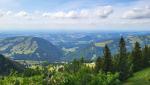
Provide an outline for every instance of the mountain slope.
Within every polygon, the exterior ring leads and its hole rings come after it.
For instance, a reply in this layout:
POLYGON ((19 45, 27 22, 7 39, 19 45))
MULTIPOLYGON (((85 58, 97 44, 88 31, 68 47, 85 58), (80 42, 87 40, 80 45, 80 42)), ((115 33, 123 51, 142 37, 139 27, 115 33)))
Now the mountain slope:
POLYGON ((92 60, 96 58, 96 57, 101 55, 102 53, 102 48, 98 47, 96 47, 94 43, 91 43, 89 44, 81 46, 83 47, 79 46, 81 47, 75 49, 75 51, 69 52, 66 56, 65 54, 66 58, 65 60, 66 60, 69 59, 67 60, 80 59, 82 57, 83 57, 87 60, 91 60, 92 58, 92 60))
POLYGON ((48 61, 53 62, 59 60, 61 59, 59 58, 63 56, 63 55, 61 51, 62 50, 60 50, 55 46, 48 41, 44 39, 36 37, 28 37, 20 36, 18 37, 12 37, 1 40, 0 41, 0 53, 6 55, 4 56, 10 57, 15 60, 33 60, 48 61))
POLYGON ((150 68, 146 68, 148 69, 145 69, 134 74, 133 77, 129 78, 123 85, 150 85, 150 68))
POLYGON ((20 72, 24 70, 24 66, 14 61, 10 60, 6 58, 2 55, 0 55, 0 75, 5 75, 9 74, 12 70, 20 72))

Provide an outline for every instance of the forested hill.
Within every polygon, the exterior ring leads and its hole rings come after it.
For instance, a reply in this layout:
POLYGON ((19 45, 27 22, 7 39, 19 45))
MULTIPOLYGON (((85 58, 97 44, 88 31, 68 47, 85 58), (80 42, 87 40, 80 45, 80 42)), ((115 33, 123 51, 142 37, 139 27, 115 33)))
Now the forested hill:
POLYGON ((5 75, 9 74, 13 71, 22 72, 23 71, 25 67, 17 62, 11 60, 6 58, 2 55, 0 53, 0 75, 5 75))
POLYGON ((62 50, 60 50, 48 41, 44 39, 35 37, 28 37, 21 36, 17 37, 13 37, 7 38, 0 40, 0 53, 6 55, 4 56, 10 57, 15 60, 35 60, 46 61, 55 62, 56 60, 60 60, 60 57, 64 56, 63 55, 61 51, 62 50))

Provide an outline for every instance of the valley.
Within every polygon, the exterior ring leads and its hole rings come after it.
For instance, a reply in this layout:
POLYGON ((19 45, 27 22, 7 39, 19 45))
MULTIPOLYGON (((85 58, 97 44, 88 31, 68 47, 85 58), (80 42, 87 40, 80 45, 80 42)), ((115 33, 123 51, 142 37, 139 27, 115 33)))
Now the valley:
POLYGON ((118 45, 118 41, 121 36, 125 37, 127 45, 127 48, 129 52, 133 47, 133 46, 136 41, 140 43, 142 47, 146 44, 150 45, 150 32, 87 32, 62 32, 56 33, 46 32, 35 32, 26 34, 26 32, 22 33, 13 33, 9 32, 11 33, 0 33, 0 38, 1 36, 0 43, 0 53, 15 60, 26 60, 26 61, 30 60, 39 61, 44 62, 42 61, 55 62, 66 62, 71 61, 74 59, 78 59, 82 57, 83 57, 88 60, 94 60, 99 56, 103 56, 103 47, 104 47, 106 43, 110 48, 112 52, 112 54, 115 54, 117 51, 118 45))

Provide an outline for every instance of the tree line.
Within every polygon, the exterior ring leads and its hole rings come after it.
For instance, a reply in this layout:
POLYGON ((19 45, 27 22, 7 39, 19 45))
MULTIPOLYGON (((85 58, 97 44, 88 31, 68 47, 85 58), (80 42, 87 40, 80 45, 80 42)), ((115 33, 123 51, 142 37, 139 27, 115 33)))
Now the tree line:
POLYGON ((118 53, 116 55, 112 56, 111 52, 108 46, 109 45, 105 45, 103 53, 103 56, 102 57, 98 57, 95 64, 96 64, 95 68, 96 72, 99 72, 101 70, 105 72, 105 73, 110 72, 115 73, 113 72, 118 72, 120 76, 119 77, 120 80, 124 80, 131 76, 132 76, 133 73, 143 69, 149 66, 150 66, 150 47, 147 45, 143 46, 145 47, 143 48, 140 47, 140 43, 138 42, 135 43, 133 48, 131 52, 129 52, 127 51, 125 39, 122 37, 121 37, 118 48, 118 53))

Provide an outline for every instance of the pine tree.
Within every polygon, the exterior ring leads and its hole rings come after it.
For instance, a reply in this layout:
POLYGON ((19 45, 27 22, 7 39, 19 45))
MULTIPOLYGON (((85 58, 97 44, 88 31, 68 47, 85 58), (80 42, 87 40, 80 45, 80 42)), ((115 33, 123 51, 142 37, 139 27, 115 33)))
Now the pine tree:
POLYGON ((80 60, 81 65, 82 64, 85 63, 84 57, 81 57, 80 60))
POLYGON ((136 42, 132 53, 132 57, 133 69, 135 71, 141 70, 143 67, 143 62, 144 64, 143 60, 141 48, 139 43, 137 42, 136 42))
POLYGON ((73 71, 74 73, 78 71, 80 68, 80 62, 78 60, 74 59, 72 62, 72 65, 71 65, 73 69, 73 71))
POLYGON ((104 52, 104 61, 103 68, 104 72, 111 72, 113 70, 112 59, 111 53, 110 50, 107 45, 105 45, 104 52))
POLYGON ((148 47, 148 57, 149 67, 150 65, 150 47, 148 47))
POLYGON ((143 49, 143 61, 144 67, 148 67, 149 65, 149 58, 150 54, 149 56, 150 52, 149 54, 149 49, 147 45, 145 45, 145 47, 143 49))
POLYGON ((132 57, 132 53, 129 53, 128 58, 128 65, 129 69, 128 67, 129 70, 128 73, 130 77, 133 73, 133 66, 132 59, 133 61, 132 57))
POLYGON ((102 67, 103 63, 102 58, 100 57, 98 57, 95 64, 95 72, 98 73, 102 67))
POLYGON ((129 75, 128 74, 129 70, 128 59, 126 47, 126 45, 125 41, 123 37, 121 37, 119 44, 119 53, 117 61, 117 65, 118 71, 120 74, 120 80, 122 80, 126 79, 129 75))

